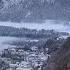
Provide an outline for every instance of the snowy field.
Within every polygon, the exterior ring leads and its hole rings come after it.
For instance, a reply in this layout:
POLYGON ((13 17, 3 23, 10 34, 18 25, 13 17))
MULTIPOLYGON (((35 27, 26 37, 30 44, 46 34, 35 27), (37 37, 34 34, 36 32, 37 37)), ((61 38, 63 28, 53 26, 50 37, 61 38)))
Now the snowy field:
POLYGON ((4 36, 0 36, 0 50, 1 50, 12 47, 17 47, 9 44, 8 45, 8 41, 10 43, 14 41, 26 41, 29 42, 27 41, 34 42, 32 41, 37 42, 39 41, 37 39, 33 39, 23 38, 11 37, 4 36))
POLYGON ((0 26, 9 26, 18 28, 22 28, 25 27, 23 28, 36 29, 38 30, 43 29, 47 29, 45 30, 50 29, 48 30, 52 29, 56 30, 57 31, 61 31, 59 32, 63 31, 61 32, 66 32, 70 33, 70 24, 65 24, 68 23, 64 21, 60 21, 50 20, 46 20, 45 22, 41 23, 22 23, 21 21, 21 23, 7 22, 0 22, 0 26))
MULTIPOLYGON (((17 38, 13 37, 4 37, 0 36, 0 50, 10 47, 11 45, 5 43, 5 42, 9 42, 15 40, 17 40, 17 38)), ((14 47, 13 45, 12 47, 14 47)))
MULTIPOLYGON (((44 29, 49 30, 47 29, 51 30, 49 29, 54 29, 54 30, 62 32, 66 32, 70 33, 70 24, 64 24, 66 23, 62 21, 49 20, 45 21, 46 22, 39 24, 41 23, 22 23, 21 21, 21 23, 7 22, 0 22, 0 26, 9 26, 19 28, 23 28, 24 27, 25 28, 34 29, 41 30, 39 29, 44 29)), ((0 40, 0 50, 6 48, 10 47, 11 45, 3 43, 6 42, 16 40, 19 38, 13 37, 2 37, 1 35, 0 40)), ((31 41, 33 41, 32 39, 31 41)), ((35 41, 37 41, 36 39, 35 41)))

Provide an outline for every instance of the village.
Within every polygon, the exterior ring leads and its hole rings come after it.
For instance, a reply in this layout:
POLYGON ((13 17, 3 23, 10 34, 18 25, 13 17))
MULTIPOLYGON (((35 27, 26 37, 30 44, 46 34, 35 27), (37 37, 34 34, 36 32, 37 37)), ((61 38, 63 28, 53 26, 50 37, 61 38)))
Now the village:
POLYGON ((47 60, 47 59, 49 55, 47 54, 48 48, 46 48, 46 54, 44 54, 44 50, 43 49, 39 50, 38 47, 34 46, 30 48, 32 49, 30 50, 24 51, 24 49, 22 48, 11 48, 5 49, 3 52, 2 50, 1 57, 0 59, 6 63, 7 63, 9 67, 5 70, 41 70, 41 68, 43 64, 44 61, 47 60))

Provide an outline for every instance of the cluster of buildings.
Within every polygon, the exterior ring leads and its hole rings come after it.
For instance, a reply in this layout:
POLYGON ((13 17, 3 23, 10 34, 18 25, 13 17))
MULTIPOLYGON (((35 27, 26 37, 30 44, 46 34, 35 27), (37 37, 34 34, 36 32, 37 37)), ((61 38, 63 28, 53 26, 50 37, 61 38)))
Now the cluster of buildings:
MULTIPOLYGON (((41 70, 43 64, 46 59, 47 61, 48 55, 49 54, 44 54, 44 52, 43 51, 39 51, 38 47, 34 46, 30 48, 32 49, 30 50, 25 51, 23 48, 10 48, 6 49, 2 52, 1 57, 2 61, 4 61, 9 64, 9 68, 8 66, 7 70, 41 70)), ((48 50, 46 47, 46 52, 48 50)), ((41 50, 43 50, 42 48, 41 50)))

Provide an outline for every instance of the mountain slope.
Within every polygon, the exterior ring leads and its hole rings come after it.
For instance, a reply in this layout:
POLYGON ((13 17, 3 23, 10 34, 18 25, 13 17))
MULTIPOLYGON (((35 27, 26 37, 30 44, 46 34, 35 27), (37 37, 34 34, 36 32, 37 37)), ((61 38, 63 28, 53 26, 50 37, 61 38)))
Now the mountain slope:
POLYGON ((69 20, 70 18, 70 11, 69 13, 70 9, 69 6, 70 8, 70 1, 68 0, 18 0, 20 1, 16 0, 1 0, 0 3, 0 7, 1 5, 0 10, 0 19, 1 21, 5 21, 9 20, 17 22, 24 21, 28 22, 32 21, 30 22, 35 21, 33 22, 37 21, 37 22, 42 20, 49 19, 56 19, 65 20, 69 20))

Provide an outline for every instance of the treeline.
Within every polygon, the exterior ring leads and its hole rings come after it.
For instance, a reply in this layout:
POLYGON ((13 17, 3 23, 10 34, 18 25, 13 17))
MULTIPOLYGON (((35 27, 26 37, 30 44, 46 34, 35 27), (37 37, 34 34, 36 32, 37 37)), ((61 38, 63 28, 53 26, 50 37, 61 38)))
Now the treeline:
POLYGON ((43 29, 38 31, 33 29, 33 30, 25 28, 18 28, 6 26, 0 26, 0 36, 9 36, 18 37, 22 37, 35 38, 52 38, 50 37, 54 38, 55 36, 55 38, 61 35, 68 35, 68 33, 62 32, 57 32, 53 30, 45 30, 43 29))

